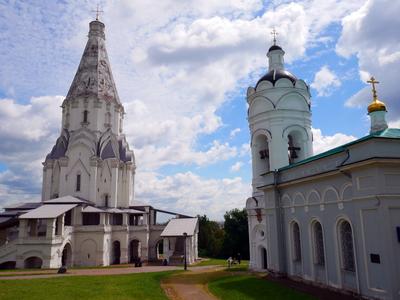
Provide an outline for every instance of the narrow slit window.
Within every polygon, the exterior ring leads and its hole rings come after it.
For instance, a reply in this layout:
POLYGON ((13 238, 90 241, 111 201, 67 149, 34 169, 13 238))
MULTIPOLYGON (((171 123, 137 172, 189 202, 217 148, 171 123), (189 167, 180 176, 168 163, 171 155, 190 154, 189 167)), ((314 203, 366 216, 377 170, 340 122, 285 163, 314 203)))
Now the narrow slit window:
POLYGON ((79 173, 76 178, 76 191, 81 191, 81 176, 79 173))

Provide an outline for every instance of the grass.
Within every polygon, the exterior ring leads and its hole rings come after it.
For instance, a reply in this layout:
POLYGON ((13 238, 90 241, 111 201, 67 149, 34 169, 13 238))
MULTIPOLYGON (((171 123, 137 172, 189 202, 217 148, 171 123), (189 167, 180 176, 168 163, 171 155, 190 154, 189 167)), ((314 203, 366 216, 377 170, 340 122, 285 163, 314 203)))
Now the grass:
POLYGON ((91 299, 150 299, 154 300, 163 299, 168 299, 160 286, 160 281, 164 278, 172 274, 174 272, 159 272, 155 273, 147 273, 123 275, 105 276, 75 276, 54 278, 40 279, 0 280, 0 299, 4 300, 13 299, 23 300, 24 299, 35 300, 58 299, 56 300, 91 299))
MULTIPOLYGON (((206 266, 215 265, 228 267, 228 263, 226 259, 209 258, 205 258, 205 259, 198 263, 192 266, 206 266)), ((246 267, 246 269, 247 269, 249 261, 247 260, 242 260, 240 265, 236 264, 232 265, 232 267, 242 267, 240 268, 246 267)))
POLYGON ((299 300, 316 299, 308 295, 300 293, 282 285, 259 278, 252 275, 234 274, 236 275, 230 274, 232 275, 223 276, 211 279, 208 285, 209 291, 221 300, 229 299, 230 300, 256 300, 262 299, 277 300, 294 299, 299 300))

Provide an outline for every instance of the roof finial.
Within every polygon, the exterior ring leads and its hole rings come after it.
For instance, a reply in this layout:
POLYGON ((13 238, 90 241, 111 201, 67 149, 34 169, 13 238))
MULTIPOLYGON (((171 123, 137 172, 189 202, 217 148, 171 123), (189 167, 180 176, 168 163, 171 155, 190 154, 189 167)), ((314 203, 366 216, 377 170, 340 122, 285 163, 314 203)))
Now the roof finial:
POLYGON ((274 26, 272 32, 271 30, 271 35, 273 35, 273 42, 275 46, 276 44, 276 38, 278 34, 278 33, 275 29, 275 28, 274 26))
POLYGON ((377 95, 376 86, 374 86, 380 82, 378 81, 372 76, 367 82, 368 84, 369 82, 372 86, 373 100, 369 106, 368 107, 368 113, 370 113, 376 111, 386 111, 386 107, 384 103, 379 100, 377 95))
POLYGON ((378 97, 377 98, 377 93, 376 89, 375 84, 377 84, 380 82, 378 81, 372 76, 367 82, 368 84, 369 82, 372 86, 373 97, 373 101, 377 101, 378 97))
POLYGON ((100 13, 101 13, 105 12, 99 8, 99 4, 97 4, 97 6, 96 10, 93 10, 91 11, 96 13, 96 21, 99 21, 99 17, 100 13))

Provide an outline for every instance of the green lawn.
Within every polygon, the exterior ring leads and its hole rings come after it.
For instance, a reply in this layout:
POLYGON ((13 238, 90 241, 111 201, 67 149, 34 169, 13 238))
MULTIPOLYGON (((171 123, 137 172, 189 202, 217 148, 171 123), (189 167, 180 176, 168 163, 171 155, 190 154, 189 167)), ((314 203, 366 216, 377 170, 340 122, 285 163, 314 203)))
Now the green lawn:
MULTIPOLYGON (((228 266, 227 260, 225 259, 207 258, 206 259, 192 266, 206 266, 213 265, 228 266)), ((240 265, 236 264, 232 266, 234 267, 238 267, 239 266, 243 268, 243 266, 249 267, 248 266, 249 261, 247 260, 242 260, 240 265)))
POLYGON ((210 292, 222 300, 228 299, 231 300, 256 300, 262 299, 275 300, 295 299, 297 300, 316 299, 310 296, 300 293, 289 288, 251 275, 243 275, 234 274, 225 276, 212 279, 208 284, 208 288, 210 292))
POLYGON ((41 279, 15 280, 0 280, 0 299, 4 300, 13 299, 24 300, 22 299, 37 300, 53 299, 60 300, 82 299, 86 300, 99 299, 161 299, 168 299, 160 286, 160 280, 174 272, 159 272, 157 273, 148 273, 124 275, 102 276, 77 276, 41 279))

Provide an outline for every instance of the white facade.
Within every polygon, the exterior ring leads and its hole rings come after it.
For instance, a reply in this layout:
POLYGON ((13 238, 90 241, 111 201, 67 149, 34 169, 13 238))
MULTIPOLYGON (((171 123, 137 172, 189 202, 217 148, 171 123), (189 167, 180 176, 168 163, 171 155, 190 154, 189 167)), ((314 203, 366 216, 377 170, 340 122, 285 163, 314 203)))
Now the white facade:
MULTIPOLYGON (((42 203, 28 203, 7 208, 5 212, 0 214, 0 268, 15 267, 19 268, 30 267, 57 268, 63 265, 70 266, 106 266, 112 264, 135 262, 139 258, 143 261, 160 261, 176 254, 173 250, 163 255, 164 242, 170 245, 169 250, 180 247, 180 242, 160 235, 166 225, 157 223, 157 213, 168 213, 173 218, 189 218, 182 215, 158 210, 149 205, 134 202, 133 192, 135 169, 135 159, 123 133, 124 108, 119 99, 107 55, 105 44, 104 24, 94 20, 90 25, 88 40, 77 71, 68 93, 62 105, 62 119, 60 136, 43 164, 43 176, 42 203)), ((192 263, 197 256, 197 245, 188 249, 188 256, 192 263)), ((181 257, 172 263, 183 263, 181 257)), ((193 234, 193 239, 197 241, 197 230, 193 234)))
POLYGON ((312 156, 310 97, 308 87, 304 82, 283 71, 283 50, 274 44, 268 54, 270 60, 269 71, 257 84, 255 88, 248 88, 249 119, 253 165, 253 195, 246 202, 249 226, 250 252, 250 267, 255 270, 263 270, 321 286, 359 294, 366 297, 385 299, 400 299, 400 219, 400 129, 387 129, 384 104, 380 102, 372 104, 380 110, 370 112, 371 122, 371 132, 368 136, 321 154, 312 156), (292 145, 289 144, 288 135, 292 135, 292 145))

